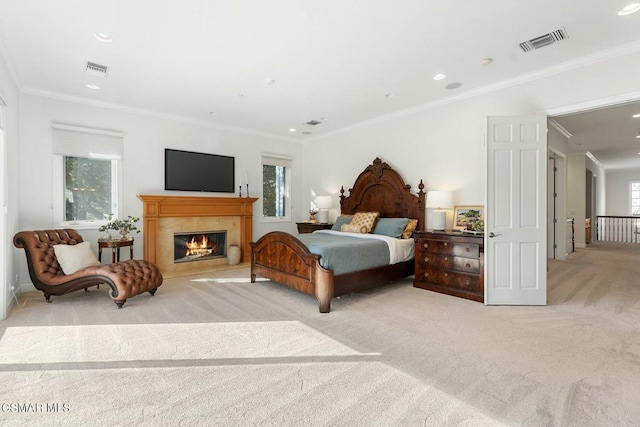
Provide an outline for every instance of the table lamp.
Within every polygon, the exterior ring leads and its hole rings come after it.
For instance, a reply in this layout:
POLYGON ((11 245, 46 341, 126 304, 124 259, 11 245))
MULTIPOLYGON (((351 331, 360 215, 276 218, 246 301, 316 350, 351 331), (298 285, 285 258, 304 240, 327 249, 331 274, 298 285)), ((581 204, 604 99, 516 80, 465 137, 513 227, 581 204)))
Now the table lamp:
POLYGON ((328 223, 328 217, 329 219, 328 210, 333 206, 333 198, 330 196, 317 196, 315 199, 315 204, 319 212, 316 215, 317 221, 320 223, 328 223))
POLYGON ((431 229, 435 231, 444 231, 446 228, 446 209, 453 209, 453 199, 452 192, 448 191, 427 191, 426 207, 436 209, 433 211, 431 229))

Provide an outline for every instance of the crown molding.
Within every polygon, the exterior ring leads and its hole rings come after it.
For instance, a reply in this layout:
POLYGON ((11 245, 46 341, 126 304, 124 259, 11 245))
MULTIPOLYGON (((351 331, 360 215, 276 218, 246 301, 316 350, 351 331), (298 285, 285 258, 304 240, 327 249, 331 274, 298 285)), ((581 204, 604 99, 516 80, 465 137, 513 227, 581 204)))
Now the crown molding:
POLYGON ((303 142, 299 140, 280 136, 264 132, 231 126, 217 124, 184 116, 176 115, 119 104, 100 101, 40 89, 32 87, 24 87, 19 92, 23 94, 39 96, 46 98, 85 105, 93 107, 104 108, 131 114, 136 114, 149 117, 158 118, 211 128, 218 130, 260 137, 280 141, 285 141, 299 143, 303 142))
POLYGON ((553 127, 565 137, 568 139, 572 137, 572 134, 561 125, 555 120, 553 118, 549 118, 548 121, 553 127))

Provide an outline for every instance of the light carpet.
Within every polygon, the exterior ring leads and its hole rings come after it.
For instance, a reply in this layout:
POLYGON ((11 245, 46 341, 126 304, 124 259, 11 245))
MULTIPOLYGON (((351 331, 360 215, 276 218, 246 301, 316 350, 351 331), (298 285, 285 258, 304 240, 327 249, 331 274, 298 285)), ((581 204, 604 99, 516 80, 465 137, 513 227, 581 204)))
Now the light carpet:
POLYGON ((638 425, 640 421, 640 285, 638 281, 640 248, 622 245, 598 245, 577 251, 566 262, 550 262, 548 307, 492 307, 411 287, 411 278, 368 292, 334 299, 331 314, 318 314, 316 299, 268 281, 248 284, 248 268, 166 280, 155 296, 141 295, 131 299, 118 311, 104 288, 66 295, 46 304, 40 292, 23 294, 7 320, 0 323, 0 425, 188 425, 359 426, 522 425, 589 426, 638 425))

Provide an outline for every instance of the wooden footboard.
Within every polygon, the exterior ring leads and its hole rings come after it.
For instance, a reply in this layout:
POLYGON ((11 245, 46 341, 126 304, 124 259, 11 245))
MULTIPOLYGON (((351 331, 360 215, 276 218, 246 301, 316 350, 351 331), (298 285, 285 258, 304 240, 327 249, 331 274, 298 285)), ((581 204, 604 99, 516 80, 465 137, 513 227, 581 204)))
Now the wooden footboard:
POLYGON ((256 242, 251 244, 252 251, 251 258, 251 282, 253 283, 258 275, 300 291, 316 296, 319 304, 320 313, 328 313, 330 309, 330 302, 334 295, 334 282, 333 271, 322 268, 319 262, 320 256, 309 252, 307 248, 295 237, 287 233, 275 231, 266 234, 256 242))

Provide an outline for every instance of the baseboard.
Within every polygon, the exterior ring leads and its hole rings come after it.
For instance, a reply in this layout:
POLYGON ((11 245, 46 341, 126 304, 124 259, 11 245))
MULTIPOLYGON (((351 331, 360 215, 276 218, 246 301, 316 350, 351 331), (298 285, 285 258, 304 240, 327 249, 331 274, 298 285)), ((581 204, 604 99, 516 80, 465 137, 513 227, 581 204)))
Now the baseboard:
POLYGON ((17 288, 17 294, 20 294, 26 292, 32 292, 37 290, 33 285, 33 284, 29 282, 30 283, 24 283, 20 284, 17 288))

